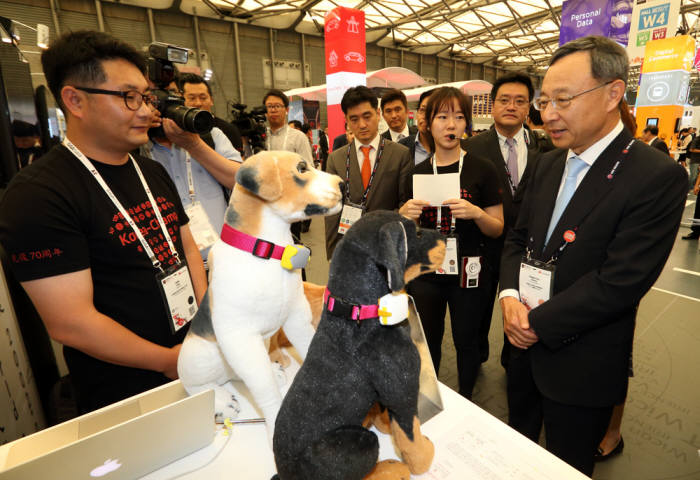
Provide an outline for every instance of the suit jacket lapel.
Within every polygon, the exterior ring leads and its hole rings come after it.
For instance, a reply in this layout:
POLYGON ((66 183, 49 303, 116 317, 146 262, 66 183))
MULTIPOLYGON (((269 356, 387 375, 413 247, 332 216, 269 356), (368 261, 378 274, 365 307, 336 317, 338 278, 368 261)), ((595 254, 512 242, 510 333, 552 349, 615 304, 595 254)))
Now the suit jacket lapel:
POLYGON ((523 197, 524 193, 524 187, 520 187, 527 184, 529 178, 534 168, 540 154, 536 147, 533 147, 531 142, 527 150, 527 161, 525 170, 522 176, 519 180, 518 187, 516 190, 514 197, 515 200, 519 200, 523 197))
MULTIPOLYGON (((553 231, 549 242, 544 249, 544 258, 549 258, 556 249, 561 246, 563 233, 567 230, 577 228, 587 215, 602 199, 613 186, 614 176, 609 176, 616 162, 622 158, 622 151, 632 138, 627 131, 623 130, 611 143, 595 161, 576 190, 553 231)), ((551 210, 547 218, 551 219, 551 210)), ((559 180, 561 181, 561 174, 559 180)))
POLYGON ((541 185, 530 185, 530 188, 537 188, 536 197, 539 201, 536 207, 540 210, 540 214, 534 217, 530 233, 533 238, 533 244, 536 252, 541 252, 544 248, 544 242, 558 193, 566 163, 567 150, 562 150, 553 160, 550 166, 544 171, 541 185))
POLYGON ((501 183, 508 187, 503 189, 503 194, 512 199, 513 195, 510 187, 510 183, 507 177, 505 166, 505 161, 500 146, 498 135, 494 127, 493 127, 486 133, 489 137, 486 143, 487 147, 487 152, 485 152, 487 156, 495 166, 501 183))
MULTIPOLYGON (((393 160, 391 153, 391 149, 387 147, 390 142, 385 140, 383 152, 376 170, 374 178, 372 181, 372 185, 368 194, 367 204, 368 204, 372 201, 373 197, 376 199, 377 191, 381 182, 382 177, 393 160)), ((375 161, 376 163, 376 156, 375 161)))

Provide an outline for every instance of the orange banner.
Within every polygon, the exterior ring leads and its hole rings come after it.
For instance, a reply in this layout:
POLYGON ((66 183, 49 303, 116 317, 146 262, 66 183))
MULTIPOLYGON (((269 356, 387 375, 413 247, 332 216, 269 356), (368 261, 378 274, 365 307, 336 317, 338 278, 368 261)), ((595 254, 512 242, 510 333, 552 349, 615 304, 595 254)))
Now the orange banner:
POLYGON ((661 72, 675 70, 691 71, 694 63, 695 49, 695 39, 688 35, 683 35, 664 39, 651 41, 646 44, 644 60, 642 66, 642 73, 661 72))

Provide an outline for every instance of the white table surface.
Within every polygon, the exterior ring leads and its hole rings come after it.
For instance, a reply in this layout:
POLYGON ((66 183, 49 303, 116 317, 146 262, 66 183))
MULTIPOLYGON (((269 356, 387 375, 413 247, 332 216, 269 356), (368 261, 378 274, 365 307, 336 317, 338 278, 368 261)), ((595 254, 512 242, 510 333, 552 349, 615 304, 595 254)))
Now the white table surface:
MULTIPOLYGON (((588 478, 471 402, 465 399, 445 385, 439 384, 444 410, 423 425, 421 430, 435 443, 436 451, 431 468, 427 473, 412 478, 429 480, 490 480, 494 479, 523 480, 580 480, 588 478)), ((230 431, 218 430, 212 444, 145 476, 142 480, 199 479, 244 479, 269 480, 276 472, 273 454, 268 442, 265 426, 261 424, 233 425, 230 431)), ((261 416, 249 401, 250 396, 245 387, 240 384, 242 412, 239 419, 256 418, 261 416)), ((378 435, 380 443, 380 460, 397 457, 390 437, 374 430, 378 435)), ((286 372, 291 377, 299 367, 294 361, 286 372)))

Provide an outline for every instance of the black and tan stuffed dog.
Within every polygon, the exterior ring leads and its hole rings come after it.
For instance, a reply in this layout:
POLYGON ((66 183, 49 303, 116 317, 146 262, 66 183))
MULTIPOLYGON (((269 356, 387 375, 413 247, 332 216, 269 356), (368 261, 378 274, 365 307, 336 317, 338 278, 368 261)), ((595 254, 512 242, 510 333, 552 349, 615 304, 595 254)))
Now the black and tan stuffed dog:
POLYGON ((420 424, 416 416, 419 387, 420 357, 411 339, 406 315, 397 308, 392 319, 379 300, 396 298, 407 282, 421 274, 436 270, 441 265, 445 252, 445 243, 440 233, 420 229, 411 221, 394 212, 376 211, 365 215, 351 227, 337 247, 332 258, 324 311, 306 358, 283 402, 276 421, 273 448, 279 480, 344 480, 368 478, 396 479, 427 471, 433 458, 433 444, 420 433, 420 424), (381 465, 375 469, 378 457, 378 439, 374 433, 363 427, 363 421, 376 402, 388 410, 392 435, 405 463, 404 473, 387 475, 385 470, 396 471, 393 466, 381 465))

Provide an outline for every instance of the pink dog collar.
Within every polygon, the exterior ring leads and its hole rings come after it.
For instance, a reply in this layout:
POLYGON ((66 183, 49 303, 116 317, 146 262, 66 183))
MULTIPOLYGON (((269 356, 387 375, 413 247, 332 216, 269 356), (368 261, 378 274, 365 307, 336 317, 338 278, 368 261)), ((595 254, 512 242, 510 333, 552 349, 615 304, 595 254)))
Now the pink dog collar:
POLYGON ((324 294, 324 304, 329 312, 334 313, 340 316, 348 316, 353 320, 359 321, 367 319, 376 318, 379 316, 379 307, 377 304, 369 305, 358 305, 346 303, 335 297, 331 296, 331 292, 326 287, 324 294))
POLYGON ((248 252, 257 257, 265 259, 274 258, 281 261, 285 248, 259 238, 246 234, 235 229, 224 223, 221 235, 221 239, 224 243, 244 251, 248 252))

